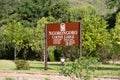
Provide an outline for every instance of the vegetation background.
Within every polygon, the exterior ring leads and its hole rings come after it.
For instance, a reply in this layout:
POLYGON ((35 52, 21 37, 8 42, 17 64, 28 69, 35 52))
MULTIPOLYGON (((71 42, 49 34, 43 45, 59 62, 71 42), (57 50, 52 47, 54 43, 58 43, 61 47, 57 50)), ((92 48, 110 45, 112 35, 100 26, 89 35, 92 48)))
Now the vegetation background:
MULTIPOLYGON (((38 60, 42 61, 43 60, 45 40, 44 36, 45 24, 50 23, 71 22, 81 22, 82 24, 82 38, 83 56, 87 57, 88 58, 91 56, 96 57, 100 59, 100 61, 105 61, 108 59, 116 59, 120 58, 120 8, 119 3, 120 5, 120 0, 0 0, 0 59, 12 59, 12 60, 17 58, 19 59, 32 60, 38 60)), ((71 61, 74 60, 79 57, 79 47, 75 47, 70 46, 64 47, 57 47, 53 46, 55 47, 49 47, 49 60, 52 61, 58 61, 60 57, 66 57, 66 59, 71 61)))

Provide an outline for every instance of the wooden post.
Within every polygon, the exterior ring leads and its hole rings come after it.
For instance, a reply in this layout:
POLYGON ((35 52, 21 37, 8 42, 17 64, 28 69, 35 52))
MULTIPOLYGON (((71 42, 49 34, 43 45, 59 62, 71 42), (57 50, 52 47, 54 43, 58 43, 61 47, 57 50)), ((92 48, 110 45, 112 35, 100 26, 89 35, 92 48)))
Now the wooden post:
POLYGON ((15 42, 14 49, 14 60, 16 60, 16 50, 17 52, 16 48, 16 44, 15 42))
POLYGON ((44 59, 44 63, 45 65, 44 70, 47 70, 48 69, 47 66, 48 52, 48 48, 47 41, 47 26, 45 26, 45 48, 44 59))
POLYGON ((79 43, 80 49, 80 57, 82 57, 82 26, 80 22, 80 45, 79 43))

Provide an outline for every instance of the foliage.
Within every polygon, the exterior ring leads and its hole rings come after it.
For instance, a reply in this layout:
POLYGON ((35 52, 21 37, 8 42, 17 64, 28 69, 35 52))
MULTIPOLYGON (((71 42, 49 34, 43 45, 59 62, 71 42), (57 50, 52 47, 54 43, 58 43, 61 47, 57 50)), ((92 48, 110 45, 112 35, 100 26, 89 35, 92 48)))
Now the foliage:
POLYGON ((9 0, 5 1, 7 0, 1 0, 3 1, 0 0, 0 27, 7 24, 8 23, 13 21, 14 20, 18 21, 20 18, 18 14, 16 13, 14 13, 14 11, 19 5, 21 3, 20 0, 9 0))
POLYGON ((89 16, 95 14, 96 14, 96 12, 93 6, 82 6, 80 7, 75 7, 69 8, 68 13, 68 21, 72 22, 79 21, 85 16, 89 16))
POLYGON ((3 39, 5 42, 9 47, 13 47, 15 52, 14 51, 15 56, 14 54, 15 58, 14 56, 15 59, 17 55, 21 49, 23 48, 27 49, 29 45, 30 46, 31 46, 30 41, 31 43, 31 39, 32 37, 31 36, 33 31, 32 30, 31 28, 26 28, 28 27, 25 28, 22 26, 20 22, 14 22, 16 21, 13 22, 8 24, 4 30, 2 34, 3 38, 3 39), (23 33, 24 31, 24 35, 23 33), (17 51, 18 53, 16 53, 17 51))
POLYGON ((21 21, 22 22, 24 26, 31 26, 31 27, 35 26, 38 19, 44 16, 47 16, 48 15, 48 11, 51 4, 51 0, 34 0, 36 1, 32 0, 26 0, 22 2, 23 3, 19 5, 21 6, 17 7, 16 12, 20 15, 21 21), (24 23, 25 22, 27 23, 24 23))
POLYGON ((31 27, 36 26, 37 23, 36 23, 38 19, 44 16, 46 17, 46 15, 47 17, 50 9, 51 3, 52 0, 13 0, 15 1, 11 0, 2 0, 4 1, 0 1, 1 6, 0 7, 0 18, 2 18, 1 25, 4 24, 8 24, 6 23, 13 21, 11 20, 15 20, 21 22, 23 25, 24 26, 26 27, 27 26, 31 27))
POLYGON ((33 33, 32 37, 33 35, 32 42, 33 44, 31 48, 32 50, 38 53, 38 56, 40 56, 40 60, 43 60, 43 56, 45 48, 44 45, 45 47, 45 31, 44 33, 45 29, 45 24, 47 24, 48 23, 47 18, 44 17, 42 18, 39 20, 38 19, 37 26, 35 27, 33 27, 33 33))
POLYGON ((59 19, 63 22, 65 22, 67 17, 67 14, 69 6, 69 2, 66 0, 59 0, 53 4, 50 9, 51 11, 50 10, 50 15, 54 17, 55 19, 59 19))
POLYGON ((106 31, 107 24, 105 20, 103 20, 105 19, 101 17, 96 15, 93 15, 85 17, 82 19, 83 24, 82 22, 82 25, 83 26, 82 29, 83 35, 82 39, 83 43, 83 55, 84 53, 87 57, 88 56, 92 55, 100 58, 100 56, 98 56, 104 52, 102 50, 103 48, 108 49, 104 47, 106 47, 107 46, 109 41, 109 34, 107 30, 106 31))
POLYGON ((30 66, 28 62, 24 60, 16 60, 15 63, 18 70, 29 70, 30 68, 30 66))
POLYGON ((119 7, 120 1, 120 0, 107 0, 108 7, 111 8, 117 8, 117 10, 120 10, 120 5, 119 7))
POLYGON ((86 56, 88 56, 92 54, 95 56, 100 56, 95 54, 97 53, 96 52, 98 53, 99 51, 99 54, 101 53, 99 49, 103 48, 101 47, 107 45, 107 42, 110 42, 108 41, 109 39, 109 34, 107 30, 106 31, 107 23, 104 18, 98 15, 97 14, 94 7, 92 6, 82 6, 80 7, 74 7, 69 9, 69 12, 68 17, 69 15, 68 21, 72 22, 76 21, 80 21, 82 25, 82 38, 83 44, 82 42, 83 46, 83 54, 86 56))
POLYGON ((18 22, 19 23, 16 22, 12 22, 14 23, 9 23, 6 28, 5 28, 3 32, 4 40, 9 43, 13 42, 11 43, 13 43, 17 41, 17 39, 22 39, 22 33, 20 32, 24 31, 23 26, 18 22))
MULTIPOLYGON (((55 23, 60 21, 53 18, 55 17, 50 16, 46 18, 44 17, 38 20, 37 25, 34 29, 33 27, 34 31, 33 35, 34 33, 32 41, 33 41, 33 43, 32 50, 39 51, 40 54, 43 61, 43 56, 45 48, 44 45, 45 47, 45 29, 46 25, 48 22, 51 23, 55 22, 55 23)), ((55 50, 52 50, 52 54, 53 52, 55 50)), ((50 53, 51 55, 51 51, 50 49, 50 53)), ((52 48, 51 47, 51 49, 52 49, 52 48)), ((53 57, 54 57, 54 56, 53 55, 53 57)))
POLYGON ((96 14, 102 15, 103 15, 103 16, 108 14, 112 12, 113 12, 113 10, 108 8, 107 5, 106 1, 109 1, 107 0, 68 0, 70 4, 70 7, 76 7, 89 6, 93 6, 94 7, 96 12, 98 13, 96 14))
POLYGON ((4 80, 16 80, 12 78, 11 78, 7 78, 4 80))
POLYGON ((8 17, 8 15, 14 12, 14 8, 15 10, 17 6, 18 8, 18 4, 20 4, 20 0, 6 0, 8 1, 4 0, 2 1, 0 1, 0 11, 1 9, 0 14, 0 18, 4 17, 8 17))
POLYGON ((111 44, 112 42, 111 49, 111 55, 113 59, 115 59, 119 57, 120 55, 119 56, 120 50, 120 43, 119 45, 120 39, 120 11, 117 15, 116 19, 116 23, 115 28, 111 29, 110 33, 111 35, 111 44))
POLYGON ((51 61, 55 61, 55 59, 54 52, 56 48, 57 47, 53 46, 48 48, 49 56, 48 56, 50 60, 51 61))
POLYGON ((120 0, 108 0, 106 1, 108 8, 113 9, 112 12, 112 14, 108 14, 109 17, 107 19, 109 25, 108 28, 114 28, 116 23, 116 15, 120 12, 120 8, 119 3, 120 5, 120 0))
POLYGON ((51 80, 49 78, 45 78, 45 80, 51 80))
MULTIPOLYGON (((88 7, 89 11, 86 9, 87 10, 82 10, 82 21, 81 19, 82 25, 82 40, 83 44, 82 42, 83 50, 83 55, 84 53, 87 57, 88 56, 92 54, 96 54, 95 52, 97 51, 98 52, 102 47, 107 45, 107 42, 109 42, 109 34, 107 30, 106 31, 107 23, 104 19, 104 18, 96 14, 94 10, 92 8, 91 11, 88 7)), ((100 51, 99 53, 101 53, 100 51)))
POLYGON ((84 58, 86 57, 82 57, 80 58, 76 60, 74 60, 76 61, 65 65, 61 70, 60 73, 65 74, 63 75, 68 76, 73 80, 89 80, 91 75, 92 75, 92 71, 93 73, 94 71, 97 67, 97 66, 99 63, 97 59, 96 58, 92 58, 92 57, 88 59, 84 58))
MULTIPOLYGON (((40 58, 36 60, 43 60, 44 49, 45 43, 45 34, 44 36, 45 28, 45 24, 49 23, 64 22, 81 22, 82 26, 82 40, 83 46, 82 44, 83 50, 83 55, 88 57, 90 56, 94 56, 98 57, 102 60, 103 60, 109 57, 110 58, 113 53, 119 54, 119 45, 115 42, 119 42, 118 37, 119 39, 119 23, 118 16, 115 21, 115 16, 119 11, 119 7, 120 1, 118 0, 89 0, 80 0, 82 1, 76 0, 25 0, 3 0, 1 1, 0 2, 0 56, 5 56, 5 58, 9 58, 9 54, 12 57, 14 52, 14 58, 18 57, 19 56, 21 58, 28 59, 29 54, 31 54, 35 56, 34 58, 40 58), (118 11, 113 14, 115 15, 111 15, 112 21, 111 19, 106 21, 105 20, 101 15, 106 16, 102 14, 108 9, 101 9, 106 6, 105 1, 109 1, 107 3, 116 8, 114 9, 118 11), (110 27, 110 34, 106 29, 108 25, 116 28, 112 29, 110 27)), ((64 56, 70 60, 74 60, 77 57, 79 57, 79 47, 72 47, 68 46, 66 47, 62 47, 50 48, 50 53, 49 58, 51 58, 51 60, 58 60, 60 56, 64 56)))
POLYGON ((5 27, 0 27, 0 51, 5 51, 5 43, 3 39, 2 40, 3 36, 2 38, 2 33, 5 27))

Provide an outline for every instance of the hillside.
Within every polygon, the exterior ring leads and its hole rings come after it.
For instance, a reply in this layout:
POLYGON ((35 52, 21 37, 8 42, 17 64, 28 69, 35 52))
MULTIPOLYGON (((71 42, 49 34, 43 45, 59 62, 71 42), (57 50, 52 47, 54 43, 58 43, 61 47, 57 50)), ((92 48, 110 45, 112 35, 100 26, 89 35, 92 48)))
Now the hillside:
POLYGON ((67 0, 71 3, 70 4, 72 7, 75 6, 77 7, 85 5, 84 6, 92 5, 96 10, 98 14, 102 15, 106 15, 108 13, 112 13, 113 11, 107 8, 107 6, 106 1, 108 0, 67 0))

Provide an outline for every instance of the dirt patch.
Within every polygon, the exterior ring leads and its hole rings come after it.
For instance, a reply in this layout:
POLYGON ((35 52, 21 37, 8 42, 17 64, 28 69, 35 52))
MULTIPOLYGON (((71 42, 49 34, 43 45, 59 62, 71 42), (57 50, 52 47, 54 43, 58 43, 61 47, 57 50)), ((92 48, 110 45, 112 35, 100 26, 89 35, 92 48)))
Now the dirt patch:
MULTIPOLYGON (((46 73, 32 72, 22 72, 8 71, 1 70, 0 73, 0 80, 6 80, 6 78, 11 78, 15 80, 70 80, 70 78, 68 77, 66 77, 60 74, 56 73, 46 73)), ((120 77, 113 77, 107 76, 104 76, 100 77, 94 77, 94 79, 92 80, 120 80, 120 77)))
POLYGON ((70 80, 70 78, 68 77, 63 76, 63 75, 51 73, 45 73, 47 74, 43 73, 39 73, 35 72, 36 73, 32 72, 18 72, 8 71, 10 72, 6 71, 8 72, 2 71, 0 71, 0 80, 5 80, 7 78, 11 78, 17 80, 70 80))

